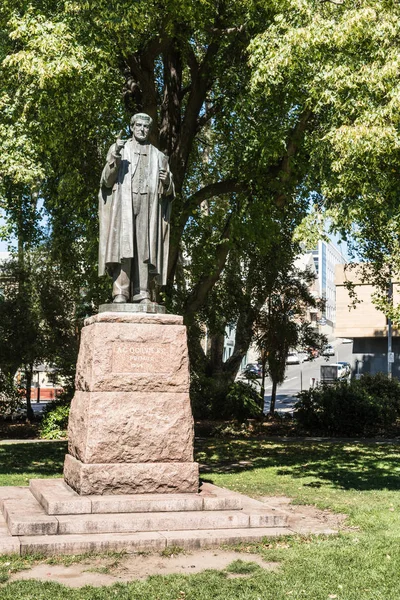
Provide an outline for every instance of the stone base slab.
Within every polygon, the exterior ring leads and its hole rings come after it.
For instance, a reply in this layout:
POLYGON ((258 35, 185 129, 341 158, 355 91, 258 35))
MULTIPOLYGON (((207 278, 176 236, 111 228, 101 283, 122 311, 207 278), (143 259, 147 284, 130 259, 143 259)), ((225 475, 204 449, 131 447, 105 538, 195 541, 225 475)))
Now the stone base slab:
POLYGON ((173 494, 153 494, 97 495, 81 496, 65 483, 64 479, 36 479, 30 481, 29 489, 34 497, 48 515, 99 514, 122 513, 142 513, 167 512, 240 510, 242 506, 241 498, 235 496, 219 495, 209 489, 209 484, 202 484, 199 493, 173 494))
MULTIPOLYGON (((175 325, 183 325, 183 318, 181 315, 169 314, 148 314, 147 311, 143 313, 141 312, 124 311, 126 310, 108 311, 103 309, 99 314, 86 318, 84 322, 85 326, 97 323, 137 323, 141 324, 145 323, 150 324, 175 325)), ((109 306, 111 305, 101 305, 101 307, 109 306)))
POLYGON ((128 494, 139 494, 148 493, 152 494, 171 493, 197 493, 199 484, 199 470, 198 463, 192 462, 182 463, 169 462, 161 463, 125 463, 85 464, 67 453, 64 465, 64 478, 67 484, 81 495, 128 494))
POLYGON ((2 506, 2 511, 11 535, 16 536, 46 536, 117 533, 122 534, 142 533, 154 531, 189 531, 232 529, 241 529, 286 526, 287 516, 277 511, 266 509, 260 502, 256 508, 251 503, 240 510, 190 510, 159 512, 151 512, 86 514, 48 515, 28 488, 17 488, 15 498, 9 493, 5 494, 1 502, 2 506))
MULTIPOLYGON (((230 544, 258 542, 272 537, 295 534, 301 525, 301 532, 306 533, 301 516, 296 520, 292 512, 273 508, 273 498, 266 503, 251 499, 243 495, 203 483, 200 494, 204 498, 238 500, 241 510, 205 510, 172 512, 123 513, 48 515, 27 487, 0 487, 0 507, 9 524, 0 513, 0 554, 18 553, 22 555, 40 553, 48 555, 61 554, 78 554, 88 552, 125 551, 160 551, 168 547, 178 546, 188 550, 230 544), (144 526, 158 523, 159 529, 152 531, 137 531, 138 526, 144 526), (122 525, 122 531, 115 531, 115 526, 122 525), (128 521, 133 530, 128 532, 128 521), (85 533, 76 532, 81 530, 83 524, 85 533), (211 526, 206 528, 208 518, 211 526)), ((48 480, 48 489, 58 490, 61 480, 48 480)), ((39 481, 36 487, 32 481, 30 489, 43 489, 39 481)), ((321 530, 317 533, 337 533, 332 530, 321 530)), ((60 502, 69 501, 64 495, 60 502)), ((68 499, 75 495, 71 490, 68 499)), ((94 501, 95 497, 84 500, 94 501)), ((160 501, 168 500, 165 496, 160 501)))
POLYGON ((136 313, 159 314, 165 314, 166 310, 165 306, 150 301, 144 304, 136 303, 121 303, 103 304, 99 306, 99 313, 109 312, 114 313, 136 313))
MULTIPOLYGON (((61 515, 54 517, 58 523, 58 534, 112 533, 130 533, 166 530, 195 530, 229 528, 247 528, 251 525, 249 515, 241 511, 225 511, 221 512, 199 511, 188 511, 186 512, 110 514, 104 515, 100 514, 82 515, 61 515)), ((42 531, 45 533, 45 526, 42 531)))

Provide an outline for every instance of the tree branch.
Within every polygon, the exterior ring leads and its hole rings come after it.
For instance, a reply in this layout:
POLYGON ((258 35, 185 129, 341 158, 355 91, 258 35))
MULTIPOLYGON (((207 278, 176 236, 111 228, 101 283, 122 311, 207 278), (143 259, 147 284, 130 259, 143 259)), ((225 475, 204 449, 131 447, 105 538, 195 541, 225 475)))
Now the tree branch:
POLYGON ((239 27, 223 28, 213 27, 208 29, 208 31, 214 35, 220 36, 227 35, 231 35, 237 33, 242 33, 245 29, 245 25, 240 25, 239 27))
POLYGON ((207 107, 207 108, 204 114, 198 117, 197 122, 197 131, 200 131, 201 128, 208 123, 210 119, 218 113, 222 108, 222 102, 216 102, 212 105, 207 107))
POLYGON ((194 137, 197 131, 197 123, 198 117, 206 97, 206 95, 212 83, 210 75, 212 72, 211 64, 218 52, 219 48, 219 43, 214 40, 209 44, 202 62, 196 69, 191 70, 192 80, 192 85, 187 102, 185 114, 182 125, 180 140, 177 150, 179 157, 179 161, 177 166, 179 170, 185 170, 190 151, 194 137))
POLYGON ((129 90, 138 105, 145 110, 153 119, 153 124, 150 141, 158 145, 157 103, 157 92, 154 74, 156 57, 160 54, 167 48, 169 41, 168 35, 164 34, 149 40, 139 51, 129 55, 125 59, 129 71, 126 75, 127 81, 127 88, 126 93, 129 94, 129 90), (129 72, 132 77, 129 77, 129 72), (133 88, 133 84, 136 84, 133 88))
POLYGON ((198 206, 205 200, 213 197, 230 193, 241 192, 248 190, 247 185, 234 179, 222 181, 213 183, 205 186, 190 196, 185 203, 189 211, 191 207, 198 206))
POLYGON ((187 48, 187 59, 189 68, 191 75, 191 79, 193 82, 196 78, 198 73, 199 67, 198 61, 194 51, 192 47, 189 42, 186 48, 187 48))
POLYGON ((191 87, 191 84, 182 88, 180 94, 180 99, 182 100, 188 92, 190 92, 192 85, 191 87))
POLYGON ((208 294, 218 280, 225 265, 229 252, 230 246, 229 242, 231 227, 231 215, 229 215, 226 222, 223 232, 221 234, 221 242, 216 250, 216 255, 215 266, 212 272, 202 275, 187 299, 183 313, 184 315, 184 322, 189 323, 194 315, 205 302, 208 294))
POLYGON ((170 156, 173 152, 176 146, 179 137, 181 124, 181 105, 182 71, 183 71, 181 49, 180 51, 178 40, 171 40, 163 55, 164 93, 160 114, 160 148, 170 156))
MULTIPOLYGON (((287 139, 286 146, 287 150, 280 163, 271 169, 272 173, 275 173, 275 176, 279 178, 279 184, 281 188, 285 188, 289 183, 292 172, 292 158, 297 152, 299 146, 313 113, 311 110, 305 110, 300 117, 295 126, 290 133, 287 139)), ((287 191, 283 190, 276 195, 275 201, 278 206, 283 207, 287 198, 287 191)))

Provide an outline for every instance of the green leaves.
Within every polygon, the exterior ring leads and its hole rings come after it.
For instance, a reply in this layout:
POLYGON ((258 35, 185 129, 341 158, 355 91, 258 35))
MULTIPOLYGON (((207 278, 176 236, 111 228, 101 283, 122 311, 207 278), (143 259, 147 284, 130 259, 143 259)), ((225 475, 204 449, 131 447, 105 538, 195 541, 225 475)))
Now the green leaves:
POLYGON ((274 106, 280 101, 287 113, 302 107, 311 110, 312 118, 304 142, 308 163, 303 192, 317 191, 322 195, 324 207, 332 220, 332 227, 345 236, 352 237, 359 256, 366 260, 381 265, 384 253, 389 254, 387 261, 397 273, 400 269, 397 250, 399 203, 399 187, 398 168, 400 156, 399 147, 400 84, 398 78, 400 63, 400 11, 397 3, 369 0, 337 6, 307 0, 297 2, 290 8, 284 5, 270 27, 253 39, 250 45, 250 63, 253 68, 251 83, 253 93, 274 106), (386 231, 392 231, 392 243, 388 243, 386 231))

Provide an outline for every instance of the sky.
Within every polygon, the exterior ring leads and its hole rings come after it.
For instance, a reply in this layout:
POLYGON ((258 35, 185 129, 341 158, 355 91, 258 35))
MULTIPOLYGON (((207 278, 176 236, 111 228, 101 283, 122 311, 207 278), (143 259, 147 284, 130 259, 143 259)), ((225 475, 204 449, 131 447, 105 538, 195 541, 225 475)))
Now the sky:
MULTIPOLYGON (((0 252, 4 252, 8 250, 8 242, 2 241, 0 238, 0 252)), ((0 227, 4 225, 5 223, 5 222, 4 218, 3 218, 0 213, 0 227)))

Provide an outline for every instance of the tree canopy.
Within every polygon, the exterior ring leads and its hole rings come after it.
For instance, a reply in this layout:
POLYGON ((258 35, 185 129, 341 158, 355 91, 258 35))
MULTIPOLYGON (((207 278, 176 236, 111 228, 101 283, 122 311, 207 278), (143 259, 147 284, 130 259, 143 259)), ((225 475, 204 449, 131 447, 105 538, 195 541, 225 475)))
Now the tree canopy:
POLYGON ((314 191, 314 210, 306 222, 306 226, 317 225, 317 215, 326 214, 332 219, 333 227, 352 243, 358 257, 373 266, 368 275, 386 286, 388 270, 399 272, 399 166, 400 85, 398 76, 400 61, 400 8, 397 2, 389 0, 375 0, 345 1, 342 6, 298 0, 290 3, 283 2, 273 24, 251 42, 252 88, 256 94, 273 101, 279 93, 289 115, 293 111, 307 114, 310 124, 304 142, 309 156, 307 174, 304 182, 309 193, 314 191))
POLYGON ((359 0, 338 5, 318 0, 238 0, 211 2, 207 0, 139 0, 134 3, 98 0, 83 2, 43 0, 13 2, 4 0, 0 8, 0 101, 1 203, 19 240, 46 237, 65 278, 79 282, 93 306, 107 299, 107 285, 97 281, 97 187, 107 149, 135 111, 144 110, 155 119, 151 141, 169 156, 177 192, 174 204, 166 302, 170 309, 182 313, 193 334, 192 356, 202 355, 194 336, 201 320, 217 338, 227 323, 237 323, 235 353, 222 369, 235 373, 250 341, 256 316, 279 276, 289 269, 299 248, 292 235, 303 221, 300 238, 315 230, 320 215, 326 213, 343 236, 352 235, 362 256, 386 263, 388 251, 393 262, 398 246, 398 118, 399 6, 390 0, 359 0), (48 219, 44 228, 41 213, 48 219))

